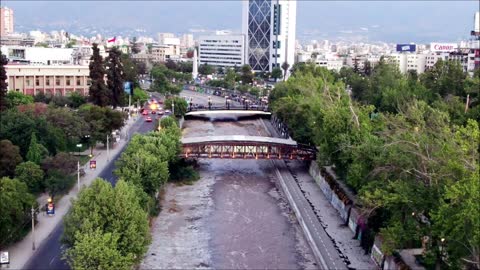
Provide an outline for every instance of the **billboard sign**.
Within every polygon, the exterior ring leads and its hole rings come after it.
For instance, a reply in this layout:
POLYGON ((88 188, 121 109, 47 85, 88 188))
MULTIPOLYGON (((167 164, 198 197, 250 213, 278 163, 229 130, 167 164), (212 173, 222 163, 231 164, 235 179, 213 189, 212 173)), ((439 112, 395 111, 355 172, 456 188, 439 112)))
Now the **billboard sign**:
POLYGON ((457 50, 458 48, 458 44, 454 43, 431 43, 430 46, 430 50, 433 52, 452 52, 457 50))
POLYGON ((124 91, 128 94, 130 95, 132 92, 132 83, 128 81, 126 82, 124 82, 124 91))
POLYGON ((399 52, 415 52, 416 50, 416 45, 414 44, 397 44, 396 47, 396 51, 399 52))

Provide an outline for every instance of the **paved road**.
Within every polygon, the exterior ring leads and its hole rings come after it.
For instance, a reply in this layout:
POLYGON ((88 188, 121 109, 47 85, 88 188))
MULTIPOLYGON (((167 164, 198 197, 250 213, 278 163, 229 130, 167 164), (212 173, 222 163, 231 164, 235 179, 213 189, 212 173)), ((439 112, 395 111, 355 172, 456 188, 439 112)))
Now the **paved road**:
MULTIPOLYGON (((26 263, 24 269, 70 269, 66 261, 62 260, 63 246, 61 243, 61 237, 63 233, 63 222, 58 224, 52 232, 37 249, 34 256, 26 263)), ((115 156, 111 157, 112 162, 106 167, 103 170, 99 176, 100 177, 108 181, 114 185, 118 178, 112 173, 115 168, 115 162, 119 157, 127 145, 125 145, 121 151, 115 156)), ((136 133, 146 133, 150 131, 154 128, 154 122, 145 122, 142 115, 142 119, 138 120, 132 127, 130 131, 129 137, 136 133)))
POLYGON ((334 246, 330 238, 329 238, 313 210, 302 193, 296 181, 286 166, 284 161, 273 161, 284 180, 285 187, 286 187, 292 198, 295 203, 296 207, 301 214, 302 218, 310 233, 310 237, 306 235, 307 238, 311 238, 317 247, 320 253, 320 254, 315 257, 320 257, 320 265, 322 269, 334 269, 338 270, 343 269, 348 269, 345 263, 334 246))

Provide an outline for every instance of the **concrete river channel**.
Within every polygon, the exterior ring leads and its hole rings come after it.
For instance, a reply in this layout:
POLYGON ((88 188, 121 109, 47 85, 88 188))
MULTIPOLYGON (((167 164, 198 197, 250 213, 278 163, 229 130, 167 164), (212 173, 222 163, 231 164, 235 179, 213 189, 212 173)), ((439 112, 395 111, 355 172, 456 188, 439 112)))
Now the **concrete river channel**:
MULTIPOLYGON (((190 185, 169 184, 165 189, 162 202, 162 211, 154 221, 152 227, 152 243, 140 267, 144 269, 255 269, 311 269, 318 268, 300 227, 283 194, 277 187, 272 164, 266 160, 239 160, 203 159, 198 161, 201 179, 190 185)), ((267 129, 268 120, 256 119, 257 120, 229 121, 190 120, 183 124, 183 137, 189 137, 216 135, 235 135, 272 136, 267 129)))

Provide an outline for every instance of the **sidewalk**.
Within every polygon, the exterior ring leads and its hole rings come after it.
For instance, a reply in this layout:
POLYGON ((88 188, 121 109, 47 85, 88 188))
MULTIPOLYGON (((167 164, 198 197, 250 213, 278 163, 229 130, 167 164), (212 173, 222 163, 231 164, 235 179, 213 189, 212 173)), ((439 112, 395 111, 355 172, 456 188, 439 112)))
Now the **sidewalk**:
MULTIPOLYGON (((37 214, 37 222, 35 226, 35 244, 36 248, 40 247, 42 243, 52 232, 57 225, 62 221, 64 216, 68 211, 71 205, 71 200, 76 198, 78 193, 78 187, 76 183, 74 187, 55 204, 55 216, 47 216, 44 210, 37 214)), ((131 129, 133 125, 141 119, 141 117, 135 118, 128 119, 125 126, 121 131, 121 139, 110 151, 110 161, 107 161, 107 150, 102 147, 94 149, 94 158, 97 166, 96 170, 90 170, 88 161, 82 168, 85 170, 86 174, 80 178, 80 184, 82 187, 90 185, 99 175, 102 171, 104 167, 112 161, 112 157, 118 153, 128 141, 131 136, 125 137, 125 133, 131 129)), ((9 252, 10 260, 9 269, 21 269, 35 252, 32 248, 33 234, 31 230, 28 235, 20 241, 10 246, 4 250, 9 252)), ((45 205, 48 195, 42 193, 37 199, 41 207, 45 205)))

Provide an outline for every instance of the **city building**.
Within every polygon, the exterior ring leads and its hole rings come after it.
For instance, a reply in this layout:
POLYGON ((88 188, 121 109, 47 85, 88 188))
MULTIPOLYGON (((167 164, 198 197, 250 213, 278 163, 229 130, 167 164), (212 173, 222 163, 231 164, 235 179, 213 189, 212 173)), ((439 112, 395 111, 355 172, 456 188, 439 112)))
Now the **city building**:
POLYGON ((195 44, 194 39, 192 34, 185 34, 183 35, 182 36, 181 41, 180 43, 181 47, 186 48, 191 48, 195 46, 195 44))
MULTIPOLYGON (((243 12, 242 17, 243 23, 242 27, 246 40, 245 52, 246 58, 246 63, 250 65, 255 72, 264 72, 271 71, 276 67, 281 67, 284 62, 288 63, 291 67, 294 63, 295 58, 296 22, 296 6, 297 4, 295 0, 249 0, 243 2, 243 12)), ((289 76, 289 72, 287 72, 287 77, 289 76)))
POLYGON ((12 34, 8 35, 0 35, 0 45, 5 46, 33 46, 35 43, 35 39, 24 34, 12 34))
POLYGON ((175 38, 175 35, 172 33, 158 33, 158 43, 161 44, 165 44, 165 39, 170 38, 175 38))
POLYGON ((53 48, 33 47, 11 46, 2 46, 1 51, 9 60, 14 61, 20 61, 32 64, 49 65, 69 65, 73 64, 73 48, 53 48))
POLYGON ((0 36, 3 37, 7 35, 15 33, 14 32, 14 14, 13 10, 7 7, 0 7, 0 36))
POLYGON ((169 51, 170 47, 166 45, 153 45, 151 51, 150 57, 149 58, 152 62, 157 63, 165 62, 166 60, 167 55, 167 51, 169 51))
POLYGON ((78 92, 83 95, 87 95, 90 83, 89 80, 89 66, 77 66, 73 65, 65 66, 44 65, 40 66, 32 65, 21 65, 9 64, 5 66, 8 85, 8 89, 12 91, 18 91, 30 95, 35 95, 40 92, 53 95, 67 95, 72 92, 78 92))
POLYGON ((199 65, 207 64, 220 67, 241 67, 245 62, 245 36, 240 34, 241 35, 211 35, 199 37, 199 65))

